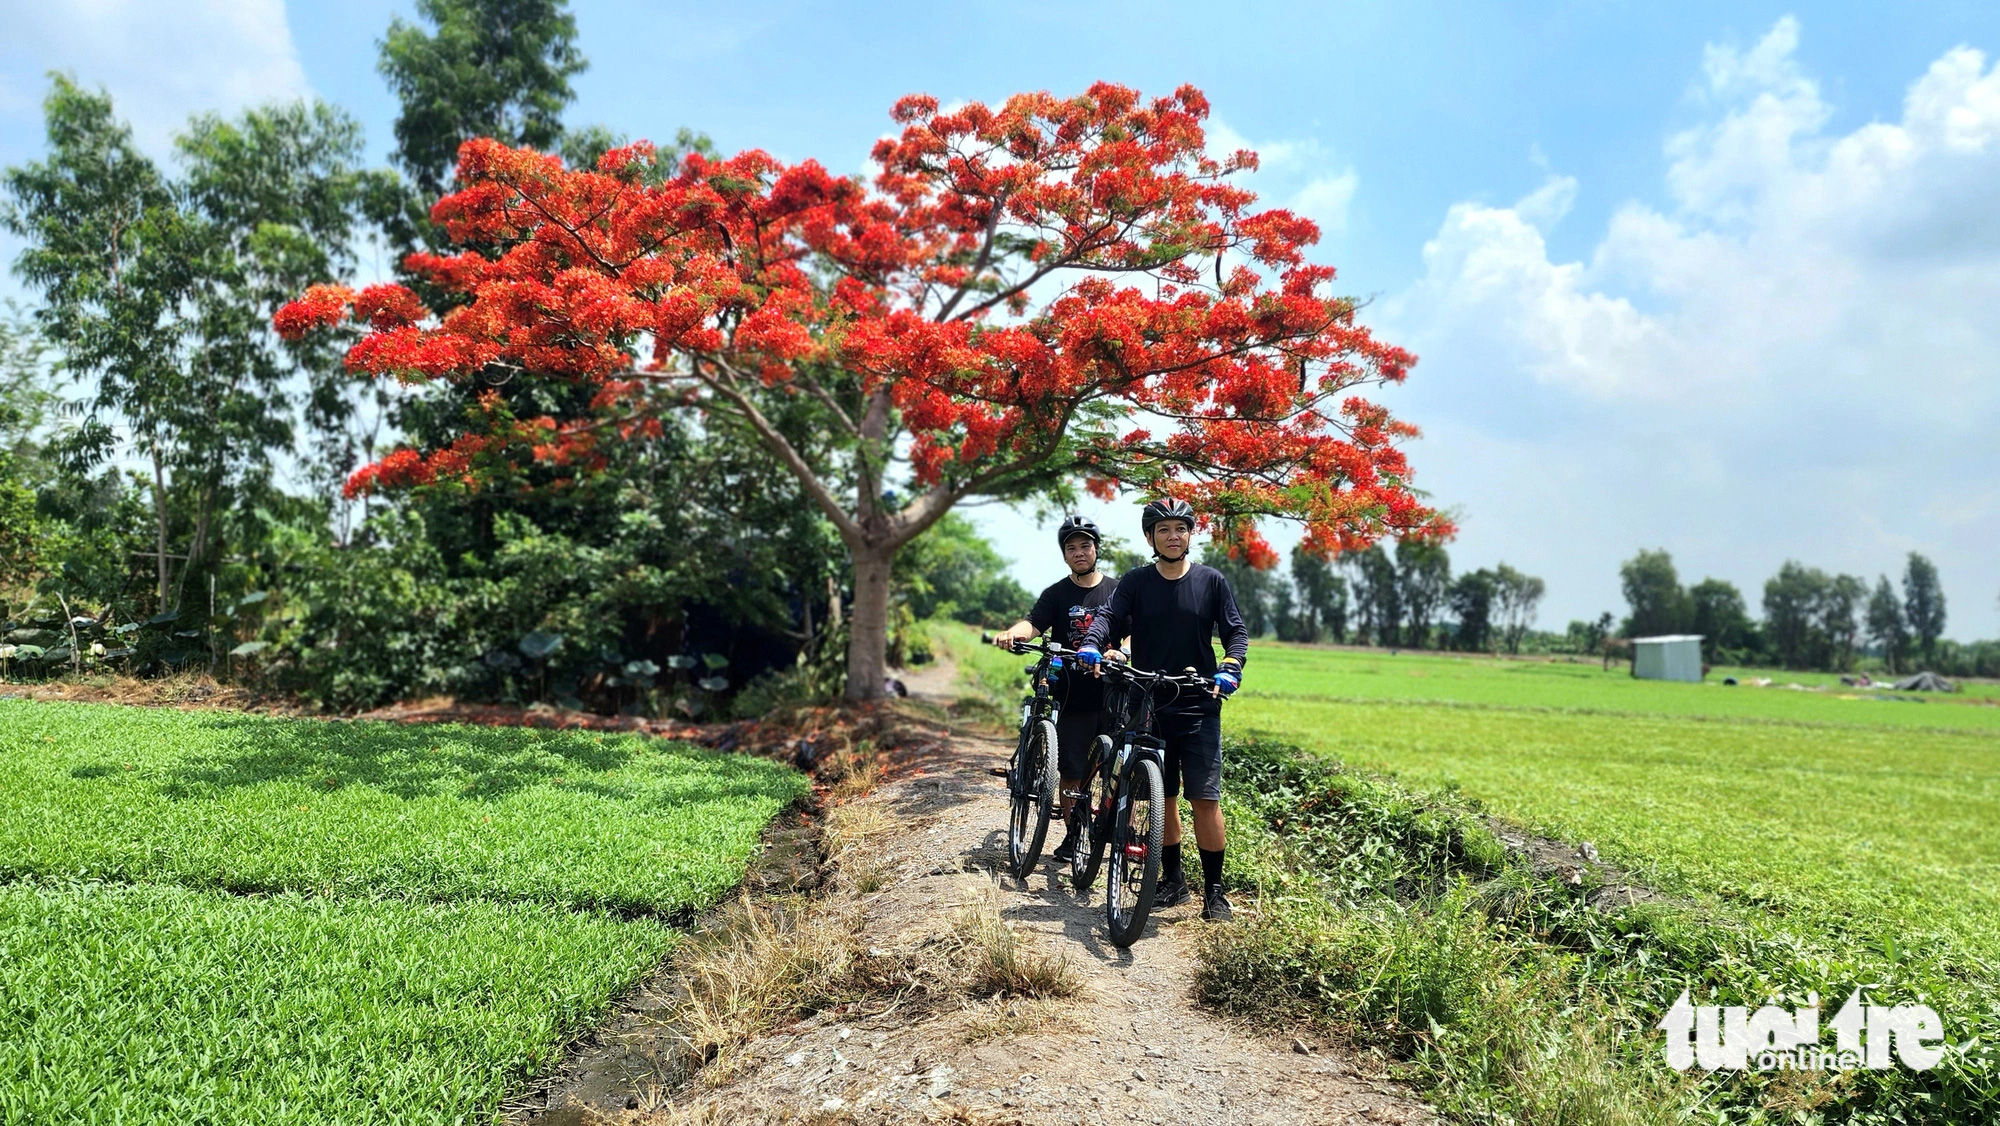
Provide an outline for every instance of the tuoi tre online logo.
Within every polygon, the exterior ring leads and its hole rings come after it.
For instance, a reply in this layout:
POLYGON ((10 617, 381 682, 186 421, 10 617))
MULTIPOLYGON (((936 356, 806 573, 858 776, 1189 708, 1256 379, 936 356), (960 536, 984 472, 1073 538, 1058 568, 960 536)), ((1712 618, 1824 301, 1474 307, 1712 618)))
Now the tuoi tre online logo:
POLYGON ((1706 1070, 1799 1070, 1822 1071, 1892 1068, 1897 1060, 1913 1070, 1929 1070, 1944 1056, 1943 1021, 1928 1004, 1877 1005, 1868 1002, 1861 986, 1852 993, 1829 1023, 1837 1036, 1831 1051, 1822 1046, 1818 993, 1808 994, 1808 1006, 1792 1011, 1770 1003, 1750 1013, 1745 1006, 1693 1006, 1685 988, 1657 1027, 1666 1033, 1665 1051, 1669 1065, 1680 1071, 1696 1065, 1706 1070))

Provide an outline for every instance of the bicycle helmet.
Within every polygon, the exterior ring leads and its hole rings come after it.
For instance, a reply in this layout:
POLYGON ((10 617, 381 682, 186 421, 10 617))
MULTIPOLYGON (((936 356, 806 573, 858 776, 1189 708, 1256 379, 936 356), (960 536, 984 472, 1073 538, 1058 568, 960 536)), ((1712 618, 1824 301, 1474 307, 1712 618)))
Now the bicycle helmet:
POLYGON ((1163 498, 1146 503, 1142 512, 1142 534, 1149 543, 1155 526, 1162 520, 1177 519, 1187 522, 1191 531, 1196 523, 1192 508, 1186 501, 1175 498, 1163 498))
POLYGON ((1096 524, 1085 516, 1072 514, 1064 518, 1058 529, 1058 547, 1064 549, 1072 537, 1079 534, 1088 536, 1094 545, 1101 545, 1101 534, 1096 524))

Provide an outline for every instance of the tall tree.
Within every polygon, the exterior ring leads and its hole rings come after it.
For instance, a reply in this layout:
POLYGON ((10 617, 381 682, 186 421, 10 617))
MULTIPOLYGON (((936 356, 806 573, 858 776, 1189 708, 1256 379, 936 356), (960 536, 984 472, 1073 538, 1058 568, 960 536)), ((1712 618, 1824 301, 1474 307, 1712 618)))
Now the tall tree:
POLYGON ((577 26, 565 0, 416 0, 416 11, 428 28, 395 17, 381 42, 378 67, 402 106, 394 125, 396 162, 411 179, 425 202, 443 193, 461 143, 473 137, 490 137, 510 146, 551 150, 563 139, 562 112, 574 96, 569 80, 586 68, 587 62, 575 45, 577 26))
POLYGON ((285 296, 307 283, 339 276, 350 266, 347 247, 363 180, 353 168, 360 145, 358 128, 335 110, 303 104, 252 109, 234 121, 198 117, 176 142, 188 175, 172 181, 138 150, 107 97, 58 76, 45 103, 49 150, 46 160, 7 170, 5 224, 28 242, 14 268, 42 296, 39 329, 59 354, 59 372, 90 387, 83 420, 67 437, 61 451, 72 469, 83 469, 127 452, 150 463, 155 527, 155 598, 161 607, 214 557, 214 521, 245 489, 267 484, 273 455, 292 444, 295 406, 290 387, 301 374, 327 376, 337 353, 322 343, 283 344, 270 330, 268 318, 285 296), (169 582, 174 558, 182 559, 181 582, 169 582))
POLYGON ((1187 498, 1259 567, 1276 557, 1254 528, 1258 517, 1299 519, 1316 550, 1359 549, 1386 534, 1444 537, 1450 522, 1415 498, 1399 443, 1415 431, 1352 393, 1359 386, 1402 381, 1413 358, 1358 325, 1353 301, 1326 293, 1333 271, 1304 260, 1318 228, 1288 211, 1250 211, 1254 196, 1226 179, 1256 165, 1248 151, 1218 162, 1206 153, 1207 100, 1192 87, 1147 103, 1125 88, 1101 83, 1075 99, 1034 93, 945 113, 924 95, 897 104, 902 135, 877 144, 875 190, 809 162, 789 167, 755 150, 724 161, 690 154, 671 179, 653 183, 650 148, 608 152, 595 171, 566 170, 558 158, 478 140, 462 148, 458 191, 436 209, 455 241, 489 250, 414 263, 463 303, 440 322, 405 288, 312 291, 278 318, 292 334, 357 316, 375 327, 348 355, 359 370, 402 378, 503 379, 588 390, 595 418, 526 418, 499 400, 444 449, 399 451, 357 475, 356 489, 514 475, 530 464, 554 467, 565 477, 601 463, 600 442, 645 440, 649 418, 680 405, 701 409, 714 429, 763 446, 788 469, 840 534, 854 569, 848 694, 880 694, 890 573, 896 551, 968 496, 1065 498, 1076 479, 1107 495, 1120 486, 1187 498), (818 413, 811 426, 786 434, 772 418, 800 403, 818 413), (1163 436, 1135 423, 1146 416, 1173 420, 1163 436))
POLYGON ((1545 580, 1521 572, 1502 562, 1494 569, 1496 584, 1494 607, 1502 629, 1504 643, 1509 653, 1518 653, 1523 639, 1536 618, 1539 604, 1545 593, 1545 580))
POLYGON ((1901 672, 1905 666, 1910 640, 1909 633, 1902 606, 1886 575, 1881 575, 1867 604, 1865 619, 1868 637, 1881 650, 1885 664, 1891 673, 1901 672))
POLYGON ((1826 639, 1825 666, 1834 671, 1845 671, 1853 667, 1860 630, 1857 614, 1868 594, 1868 587, 1860 577, 1842 574, 1830 577, 1819 602, 1819 627, 1826 639))
POLYGON ((1904 616, 1918 652, 1927 664, 1935 659, 1937 642, 1943 633, 1946 623, 1946 602, 1936 567, 1922 554, 1910 552, 1901 584, 1904 594, 1904 616))
POLYGON ((1349 594, 1346 580, 1335 572, 1333 563, 1301 544, 1294 547, 1290 560, 1292 580, 1297 589, 1301 616, 1308 619, 1306 640, 1315 641, 1325 635, 1337 644, 1345 644, 1348 634, 1349 594))
POLYGON ((1682 632, 1688 628, 1691 616, 1685 591, 1681 587, 1670 555, 1665 549, 1642 550, 1620 567, 1621 585, 1631 611, 1624 624, 1623 633, 1629 638, 1682 632))
POLYGON ((55 404, 44 377, 43 346, 31 323, 25 320, 11 301, 0 306, 0 596, 11 587, 26 584, 37 572, 42 538, 36 511, 35 485, 45 476, 42 454, 43 427, 55 404))
POLYGON ((1404 637, 1407 644, 1421 649, 1429 643, 1432 621, 1441 609, 1448 595, 1451 578, 1449 557, 1445 548, 1436 542, 1411 540, 1398 543, 1395 554, 1400 598, 1407 627, 1404 637))
POLYGON ((1481 652, 1490 648, 1493 608, 1498 594, 1499 580, 1492 570, 1482 569, 1462 574, 1453 584, 1450 595, 1450 604, 1456 623, 1454 634, 1454 646, 1462 651, 1481 652))
POLYGON ((1691 629, 1702 636, 1703 660, 1710 665, 1720 663, 1723 650, 1744 650, 1754 639, 1754 628, 1741 593, 1731 582, 1708 577, 1688 590, 1691 629))
POLYGON ((1767 636, 1774 656, 1783 667, 1799 669, 1823 667, 1831 657, 1832 645, 1825 628, 1824 606, 1832 581, 1823 571, 1788 560, 1764 586, 1763 605, 1767 636))
POLYGON ((166 484, 168 458, 185 419, 178 390, 185 362, 183 310, 195 287, 188 265, 200 256, 169 184, 132 141, 129 128, 115 118, 109 96, 86 91, 59 75, 44 103, 49 155, 46 161, 7 169, 3 183, 10 201, 4 215, 7 229, 30 244, 16 259, 14 271, 43 297, 37 316, 43 336, 59 350, 58 374, 97 385, 89 404, 95 411, 69 444, 72 457, 87 462, 102 460, 116 438, 107 415, 126 419, 135 452, 152 463, 156 525, 156 591, 159 604, 167 601, 170 575, 166 484))
POLYGON ((1401 645, 1402 600, 1395 565, 1388 553, 1378 543, 1362 551, 1341 556, 1351 569, 1360 643, 1389 647, 1401 645))

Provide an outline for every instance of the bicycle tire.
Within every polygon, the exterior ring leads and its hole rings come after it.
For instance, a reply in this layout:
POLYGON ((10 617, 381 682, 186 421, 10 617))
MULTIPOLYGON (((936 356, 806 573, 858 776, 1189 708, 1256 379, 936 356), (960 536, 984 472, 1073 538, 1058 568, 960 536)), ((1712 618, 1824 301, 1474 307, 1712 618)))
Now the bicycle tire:
POLYGON ((1131 815, 1120 817, 1112 838, 1111 872, 1107 875, 1106 914, 1111 941, 1121 949, 1130 947, 1143 933, 1157 890, 1164 826, 1163 787, 1158 764, 1144 758, 1134 765, 1126 781, 1130 791, 1124 807, 1131 815), (1134 860, 1130 845, 1143 844, 1141 855, 1134 860), (1145 822, 1143 829, 1132 822, 1141 817, 1145 822), (1143 811, 1134 810, 1143 801, 1143 811))
POLYGON ((1082 793, 1073 812, 1076 821, 1077 847, 1071 862, 1072 887, 1080 894, 1087 892, 1094 881, 1103 862, 1109 823, 1100 819, 1100 812, 1111 808, 1115 793, 1110 774, 1112 743, 1109 736, 1099 735, 1094 742, 1089 760, 1093 765, 1083 781, 1082 793))
POLYGON ((1052 812, 1059 800, 1055 726, 1043 719, 1028 740, 1022 770, 1026 776, 1018 792, 1013 794, 1009 831, 1009 856, 1012 873, 1016 879, 1025 879, 1034 869, 1044 845, 1052 812))

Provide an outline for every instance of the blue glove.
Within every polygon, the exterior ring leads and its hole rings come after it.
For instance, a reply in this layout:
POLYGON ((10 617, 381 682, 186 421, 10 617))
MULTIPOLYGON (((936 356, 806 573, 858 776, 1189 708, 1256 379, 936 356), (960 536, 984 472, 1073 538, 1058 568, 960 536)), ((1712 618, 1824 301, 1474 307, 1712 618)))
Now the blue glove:
POLYGON ((1233 668, 1225 666, 1215 673, 1213 679, 1217 693, 1221 696, 1226 697, 1230 695, 1240 687, 1240 676, 1233 668))
POLYGON ((1095 645, 1085 644, 1079 648, 1076 654, 1076 658, 1079 663, 1089 669, 1096 669, 1101 660, 1101 653, 1095 645))

